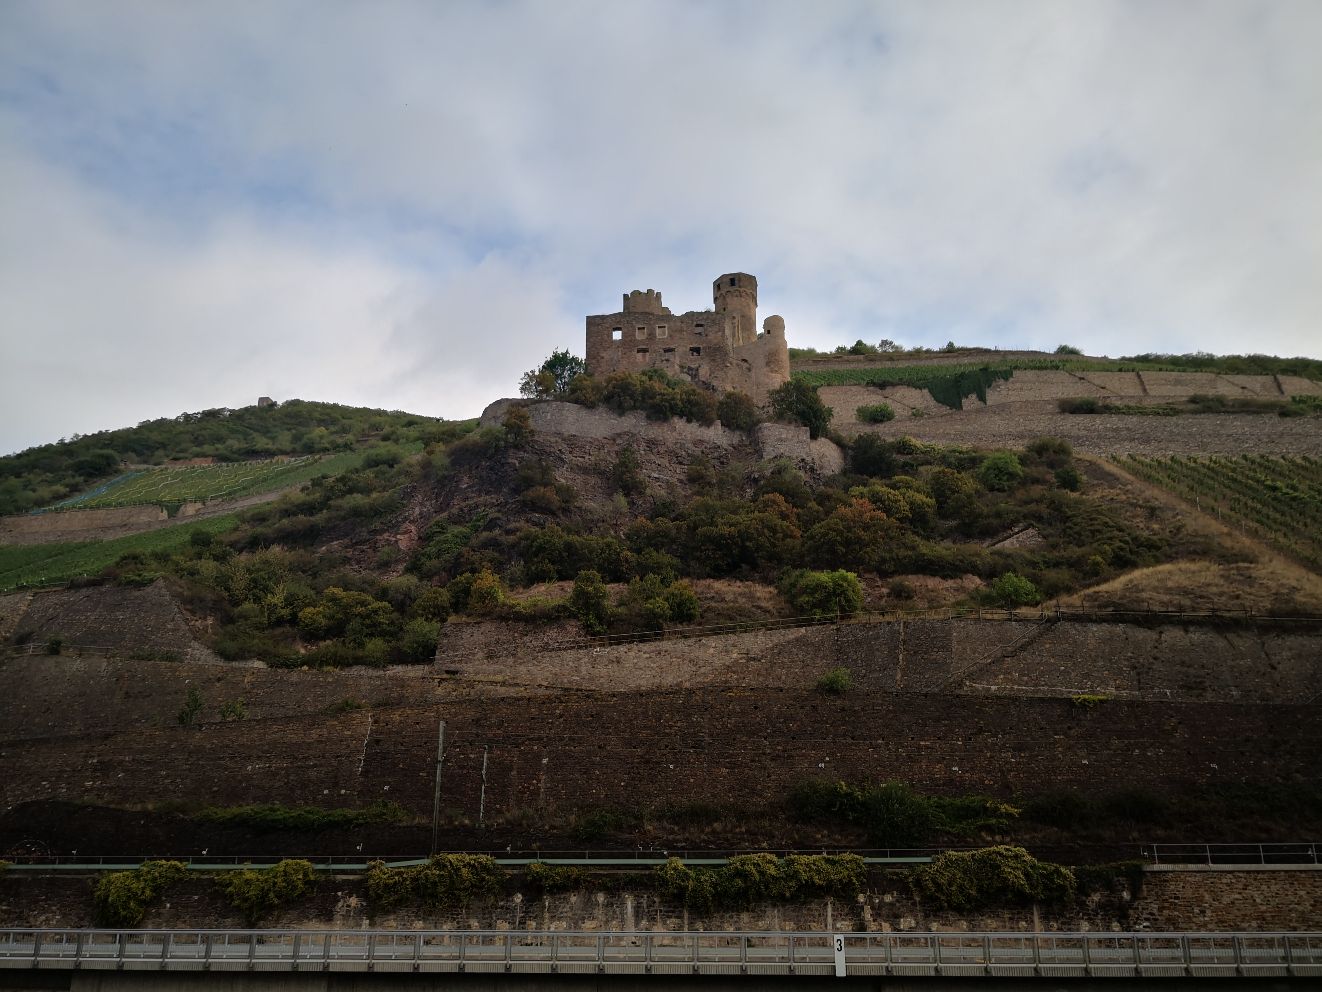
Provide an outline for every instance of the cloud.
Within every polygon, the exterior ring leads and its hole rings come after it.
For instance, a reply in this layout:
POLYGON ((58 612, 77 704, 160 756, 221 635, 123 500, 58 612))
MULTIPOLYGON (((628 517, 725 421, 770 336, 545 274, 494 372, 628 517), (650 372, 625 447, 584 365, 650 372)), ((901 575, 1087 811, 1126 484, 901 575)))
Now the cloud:
POLYGON ((759 275, 764 311, 785 314, 792 343, 828 346, 860 338, 1051 347, 1065 340, 1097 353, 1195 349, 1317 354, 1322 303, 1322 68, 1322 7, 1308 0, 966 3, 837 3, 816 11, 794 2, 289 3, 204 8, 166 4, 8 4, 0 15, 0 153, 7 180, 1 283, 8 312, 0 345, 26 355, 4 372, 9 446, 213 403, 240 404, 262 391, 470 416, 557 345, 579 345, 582 314, 613 309, 622 290, 655 287, 678 309, 702 308, 712 276, 736 269, 759 275), (95 405, 76 400, 30 415, 36 397, 58 393, 60 381, 88 382, 95 405), (208 363, 204 382, 187 380, 189 359, 208 363), (150 360, 117 360, 146 341, 150 360), (113 366, 117 386, 97 382, 113 366))

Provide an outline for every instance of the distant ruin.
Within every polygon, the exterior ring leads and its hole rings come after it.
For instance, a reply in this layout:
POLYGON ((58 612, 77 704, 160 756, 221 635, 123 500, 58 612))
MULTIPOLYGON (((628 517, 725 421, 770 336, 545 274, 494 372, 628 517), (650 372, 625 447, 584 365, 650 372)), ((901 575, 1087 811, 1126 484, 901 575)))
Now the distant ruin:
POLYGON ((588 372, 593 375, 657 368, 720 392, 740 389, 761 405, 773 389, 789 381, 790 369, 783 317, 768 316, 757 333, 757 279, 747 273, 726 273, 713 282, 714 309, 676 315, 663 305, 661 294, 654 290, 637 290, 624 294, 621 312, 586 317, 586 359, 588 372))

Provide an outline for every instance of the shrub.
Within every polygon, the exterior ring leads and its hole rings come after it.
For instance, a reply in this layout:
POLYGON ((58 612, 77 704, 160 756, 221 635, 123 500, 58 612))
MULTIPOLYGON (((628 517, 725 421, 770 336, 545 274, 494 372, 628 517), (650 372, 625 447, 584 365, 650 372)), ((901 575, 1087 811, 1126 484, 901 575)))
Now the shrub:
POLYGON ((525 876, 531 888, 542 893, 561 892, 583 887, 591 878, 591 873, 587 868, 576 866, 549 865, 542 862, 532 862, 525 868, 525 876))
POLYGON ((940 854, 929 864, 914 870, 911 875, 911 887, 915 897, 934 907, 958 911, 974 911, 988 906, 1029 903, 1058 903, 1074 897, 1078 882, 1072 871, 1064 866, 1038 861, 1021 847, 999 846, 973 851, 950 851, 940 854))
POLYGON ((718 402, 716 407, 717 417, 724 426, 732 430, 745 431, 751 430, 758 423, 757 410, 752 398, 740 391, 732 390, 725 393, 718 402))
POLYGON ((626 495, 638 495, 646 490, 646 482, 640 471, 640 464, 637 453, 632 446, 625 446, 620 451, 611 469, 610 478, 615 490, 626 495))
POLYGON ((821 437, 828 430, 833 412, 821 400, 815 388, 797 379, 791 379, 771 393, 769 399, 771 410, 776 417, 803 424, 809 429, 810 437, 814 439, 821 437))
POLYGON ((860 422, 871 423, 883 423, 895 419, 895 411, 889 404, 883 403, 859 406, 856 410, 856 417, 860 422))
POLYGON ((816 683, 817 690, 824 693, 834 695, 843 695, 851 687, 851 674, 848 668, 839 666, 829 670, 820 677, 816 683))
POLYGON ((1099 412, 1100 405, 1097 399, 1090 397, 1082 398, 1063 398, 1058 400, 1057 405, 1060 412, 1067 414, 1095 414, 1099 412))
POLYGON ((569 599, 569 609, 582 623, 587 634, 597 635, 604 634, 608 630, 613 612, 610 605, 609 592, 600 574, 593 570, 584 570, 577 574, 569 599))
POLYGON ((977 471, 978 480, 985 488, 995 491, 1007 491, 1015 486, 1023 477, 1023 469, 1017 456, 1011 452, 994 452, 985 458, 977 471))
POLYGON ((181 726, 188 727, 195 723, 203 708, 203 702, 199 692, 195 686, 190 686, 187 692, 185 702, 177 715, 177 721, 181 726))
POLYGON ((221 720, 225 722, 238 722, 247 718, 246 702, 242 699, 235 700, 227 701, 220 706, 219 713, 221 720))
POLYGON ((387 867, 382 861, 375 861, 368 865, 366 883, 369 905, 375 914, 400 905, 419 905, 431 909, 464 905, 475 899, 490 897, 498 892, 504 880, 504 872, 492 857, 485 855, 463 854, 434 855, 425 865, 410 867, 387 867))
POLYGON ((1083 355, 1083 351, 1077 347, 1066 344, 1060 344, 1054 350, 1053 354, 1064 356, 1079 356, 1083 355))
POLYGON ((862 890, 866 875, 865 862, 858 855, 792 855, 782 859, 768 853, 731 857, 726 865, 719 867, 689 867, 676 857, 654 869, 655 884, 662 896, 698 910, 709 910, 715 908, 747 909, 762 901, 796 901, 823 895, 844 898, 856 897, 862 890))
POLYGON ((435 655, 439 638, 440 624, 434 621, 419 619, 414 619, 405 624, 398 643, 401 662, 409 663, 430 663, 435 655))
POLYGON ((795 570, 786 574, 779 584, 780 591, 799 615, 821 618, 848 615, 859 612, 863 605, 862 587, 856 574, 844 570, 824 571, 795 570))
POLYGON ((849 468, 855 473, 872 477, 881 477, 893 475, 897 468, 897 460, 894 445, 875 434, 863 433, 854 438, 849 448, 849 468))
POLYGON ((413 602, 410 607, 410 615, 416 619, 432 621, 439 623, 443 622, 449 617, 451 610, 450 597, 444 588, 436 586, 431 586, 421 593, 413 602))
POLYGON ((216 883, 233 908, 241 912, 250 926, 303 896, 312 884, 314 873, 313 865, 305 860, 286 859, 269 868, 240 870, 219 876, 216 883))
POLYGON ((155 900, 168 885, 182 878, 188 869, 183 862, 155 860, 146 862, 132 871, 116 872, 102 876, 94 887, 93 898, 97 920, 100 925, 117 928, 137 926, 144 918, 148 905, 155 900))
POLYGON ((477 615, 490 614, 504 604, 507 598, 503 583, 489 568, 485 568, 473 578, 468 591, 466 606, 466 612, 477 615))
POLYGON ((917 592, 913 584, 906 580, 902 579, 894 579, 888 585, 888 592, 891 597, 903 601, 911 600, 916 598, 917 592))
POLYGON ((1007 572, 992 581, 987 588, 990 595, 995 604, 1009 608, 1036 604, 1041 602, 1043 596, 1032 582, 1014 572, 1007 572))
POLYGON ((1077 492, 1081 484, 1081 478, 1079 472, 1072 466, 1068 465, 1055 470, 1054 475, 1054 480, 1059 487, 1068 491, 1077 492))

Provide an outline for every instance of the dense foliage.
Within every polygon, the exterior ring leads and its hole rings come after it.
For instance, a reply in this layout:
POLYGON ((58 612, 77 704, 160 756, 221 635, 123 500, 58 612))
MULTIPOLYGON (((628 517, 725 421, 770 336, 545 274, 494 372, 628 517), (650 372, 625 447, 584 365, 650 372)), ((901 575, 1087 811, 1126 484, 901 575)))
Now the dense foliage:
POLYGON ((313 864, 305 860, 285 859, 268 868, 255 869, 249 868, 226 873, 217 878, 216 884, 232 907, 241 913, 249 926, 254 926, 263 919, 304 896, 312 885, 314 874, 313 864))
POLYGON ((161 895, 167 886, 183 878, 188 869, 184 863, 176 861, 154 860, 145 862, 135 870, 109 873, 101 876, 92 890, 97 924, 108 927, 134 927, 141 923, 149 906, 161 895))
POLYGON ((948 851, 939 855, 929 864, 914 870, 910 877, 914 896, 934 908, 966 912, 994 905, 1001 906, 1019 903, 1059 903, 1074 897, 1078 883, 1073 872, 1065 866, 1039 861, 1021 847, 1000 846, 971 851, 948 851))
POLYGON ((791 855, 782 859, 768 853, 731 857, 727 864, 719 867, 690 867, 676 857, 655 869, 656 886, 661 895, 696 910, 709 911, 715 908, 746 909, 760 902, 771 901, 793 902, 824 895, 848 898, 858 895, 865 883, 865 863, 858 855, 791 855))
POLYGON ((374 914, 399 906, 416 906, 432 909, 464 905, 473 900, 495 896, 503 883, 506 875, 492 856, 465 854, 434 855, 426 864, 409 867, 389 867, 379 860, 369 864, 366 883, 369 906, 374 914))
POLYGON ((926 846, 941 838, 964 839, 983 831, 1004 831, 1019 814, 1019 809, 985 796, 937 797, 921 795, 901 782, 886 782, 874 785, 854 785, 840 781, 815 780, 802 783, 792 790, 788 804, 791 815, 805 822, 841 822, 863 827, 870 843, 878 847, 913 848, 926 846))
POLYGON ((276 455, 308 455, 350 450, 366 439, 402 444, 434 441, 453 428, 449 424, 419 415, 294 400, 271 407, 220 408, 149 421, 135 427, 79 436, 0 458, 0 515, 51 505, 78 492, 93 482, 117 475, 126 464, 159 464, 165 460, 210 457, 225 461, 266 458, 276 455))

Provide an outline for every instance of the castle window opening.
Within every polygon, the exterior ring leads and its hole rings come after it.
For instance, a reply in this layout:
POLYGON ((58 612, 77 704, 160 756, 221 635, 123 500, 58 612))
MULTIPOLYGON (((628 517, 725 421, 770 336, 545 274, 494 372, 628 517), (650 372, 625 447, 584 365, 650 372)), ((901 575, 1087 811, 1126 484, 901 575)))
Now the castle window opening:
POLYGON ((646 339, 647 335, 647 330, 645 326, 636 326, 636 338, 640 340, 646 339))
POLYGON ((737 278, 732 276, 729 280, 729 287, 733 287, 737 286, 737 278))
POLYGON ((690 356, 700 357, 702 350, 700 346, 694 346, 689 348, 689 352, 690 356))
POLYGON ((673 347, 667 347, 663 349, 663 354, 670 355, 674 354, 676 349, 673 347))
POLYGON ((696 323, 694 326, 694 334, 700 336, 705 335, 705 324, 701 323, 696 323))
POLYGON ((623 332, 622 327, 612 327, 611 337, 612 341, 622 341, 623 332))
POLYGON ((646 355, 650 352, 648 348, 637 348, 637 354, 642 355, 646 355))
POLYGON ((656 325, 656 338, 663 338, 667 337, 667 325, 656 325))

